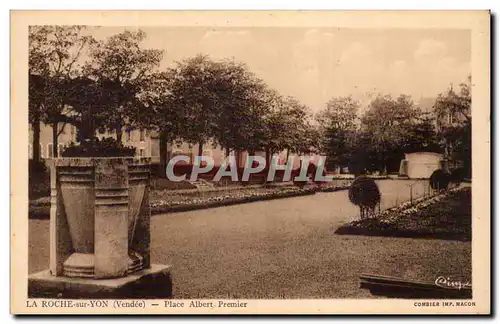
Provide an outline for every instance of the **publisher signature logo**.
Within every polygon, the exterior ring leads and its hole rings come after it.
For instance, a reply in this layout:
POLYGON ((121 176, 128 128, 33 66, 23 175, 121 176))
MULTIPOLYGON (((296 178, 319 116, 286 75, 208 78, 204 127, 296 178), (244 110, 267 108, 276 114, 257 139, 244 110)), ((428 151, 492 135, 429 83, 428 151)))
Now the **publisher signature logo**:
POLYGON ((440 287, 445 288, 451 288, 460 290, 461 289, 466 288, 470 288, 472 287, 470 283, 471 282, 464 282, 453 280, 448 277, 440 276, 435 280, 435 284, 440 287))

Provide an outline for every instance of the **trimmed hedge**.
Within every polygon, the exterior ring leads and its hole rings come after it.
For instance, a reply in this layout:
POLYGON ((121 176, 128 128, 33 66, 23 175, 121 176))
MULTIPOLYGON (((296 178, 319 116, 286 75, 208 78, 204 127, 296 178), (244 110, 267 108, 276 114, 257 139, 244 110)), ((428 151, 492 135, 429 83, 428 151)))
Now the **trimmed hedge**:
POLYGON ((429 183, 432 189, 436 190, 440 190, 447 189, 449 185, 451 179, 450 174, 441 169, 436 169, 431 175, 429 181, 429 183))

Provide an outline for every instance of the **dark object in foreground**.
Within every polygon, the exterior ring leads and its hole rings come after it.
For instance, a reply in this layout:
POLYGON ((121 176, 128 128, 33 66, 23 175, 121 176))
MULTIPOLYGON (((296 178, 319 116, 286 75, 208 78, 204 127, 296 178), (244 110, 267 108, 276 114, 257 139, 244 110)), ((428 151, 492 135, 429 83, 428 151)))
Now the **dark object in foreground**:
POLYGON ((406 298, 410 299, 419 298, 459 299, 472 299, 472 288, 469 286, 459 288, 448 288, 439 286, 432 282, 427 282, 408 280, 400 278, 385 276, 365 274, 360 275, 360 287, 362 288, 369 289, 372 294, 375 295, 397 298, 406 298))

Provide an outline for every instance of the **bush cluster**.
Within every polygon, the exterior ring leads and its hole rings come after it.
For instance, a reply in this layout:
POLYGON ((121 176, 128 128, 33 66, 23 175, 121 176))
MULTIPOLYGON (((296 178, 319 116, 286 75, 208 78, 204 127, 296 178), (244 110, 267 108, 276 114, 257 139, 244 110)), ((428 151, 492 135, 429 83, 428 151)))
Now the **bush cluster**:
POLYGON ((429 183, 432 189, 436 190, 440 190, 447 189, 449 184, 451 180, 451 175, 447 172, 441 169, 436 169, 431 175, 429 181, 429 183))
POLYGON ((380 201, 381 196, 380 191, 377 185, 374 180, 365 176, 359 176, 354 180, 349 189, 349 198, 352 203, 358 206, 375 207, 380 201))
POLYGON ((84 141, 77 145, 72 143, 66 148, 65 148, 61 154, 62 157, 127 157, 134 156, 136 152, 136 147, 125 146, 120 142, 113 138, 104 138, 100 141, 97 137, 92 140, 88 140, 84 141))
POLYGON ((48 171, 47 167, 43 161, 38 161, 31 159, 29 159, 29 174, 31 178, 34 175, 38 175, 46 173, 48 171))

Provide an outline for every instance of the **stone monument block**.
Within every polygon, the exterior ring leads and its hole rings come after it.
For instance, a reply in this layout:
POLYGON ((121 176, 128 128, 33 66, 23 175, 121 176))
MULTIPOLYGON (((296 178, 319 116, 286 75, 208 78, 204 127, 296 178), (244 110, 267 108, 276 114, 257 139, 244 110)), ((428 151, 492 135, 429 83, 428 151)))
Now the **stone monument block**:
POLYGON ((83 288, 82 293, 92 291, 94 298, 96 293, 106 291, 106 296, 116 296, 127 286, 146 293, 137 283, 146 281, 141 277, 148 277, 148 287, 155 287, 151 283, 151 277, 156 281, 166 280, 170 282, 163 287, 170 287, 170 292, 162 291, 161 296, 171 294, 170 267, 159 265, 152 266, 150 262, 150 213, 149 198, 150 176, 150 158, 120 157, 118 158, 60 158, 51 160, 50 266, 49 270, 30 276, 30 293, 46 296, 48 292, 57 293, 58 289, 66 295, 78 296, 78 290, 83 288), (95 287, 105 287, 104 291, 95 287))

